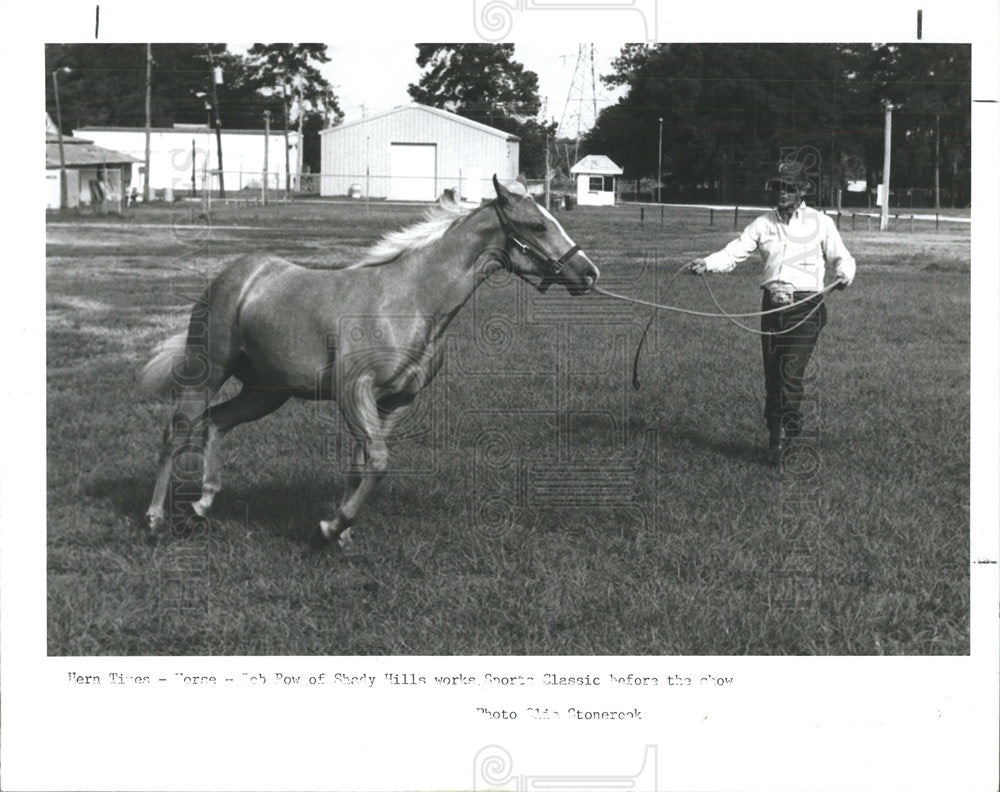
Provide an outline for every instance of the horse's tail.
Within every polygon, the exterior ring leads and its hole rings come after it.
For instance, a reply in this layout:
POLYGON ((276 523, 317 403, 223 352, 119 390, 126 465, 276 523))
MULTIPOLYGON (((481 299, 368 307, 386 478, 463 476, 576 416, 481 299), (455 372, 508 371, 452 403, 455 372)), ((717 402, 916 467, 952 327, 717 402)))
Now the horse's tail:
POLYGON ((195 302, 188 323, 188 328, 158 343, 153 352, 153 356, 144 366, 139 376, 139 390, 149 395, 162 397, 169 394, 173 387, 180 387, 203 381, 207 368, 206 349, 209 301, 207 293, 195 302))
POLYGON ((178 371, 183 368, 187 355, 187 329, 160 342, 154 349, 153 357, 146 363, 141 372, 139 379, 139 387, 142 392, 154 396, 163 396, 169 392, 171 385, 175 382, 178 371))

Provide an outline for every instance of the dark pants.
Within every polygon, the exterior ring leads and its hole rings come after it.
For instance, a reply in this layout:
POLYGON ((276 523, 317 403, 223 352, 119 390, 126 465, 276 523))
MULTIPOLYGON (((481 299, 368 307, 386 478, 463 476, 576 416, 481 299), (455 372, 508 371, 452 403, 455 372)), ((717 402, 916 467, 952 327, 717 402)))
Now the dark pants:
MULTIPOLYGON (((805 370, 821 330, 826 322, 826 310, 822 295, 817 295, 801 305, 761 317, 761 331, 773 332, 784 330, 802 322, 798 327, 781 335, 761 336, 766 394, 764 415, 772 435, 783 428, 785 436, 794 437, 800 433, 802 426, 801 408, 805 370)), ((769 293, 765 289, 761 311, 766 311, 778 307, 771 301, 769 293)), ((797 302, 806 298, 810 293, 796 292, 793 299, 797 302)))

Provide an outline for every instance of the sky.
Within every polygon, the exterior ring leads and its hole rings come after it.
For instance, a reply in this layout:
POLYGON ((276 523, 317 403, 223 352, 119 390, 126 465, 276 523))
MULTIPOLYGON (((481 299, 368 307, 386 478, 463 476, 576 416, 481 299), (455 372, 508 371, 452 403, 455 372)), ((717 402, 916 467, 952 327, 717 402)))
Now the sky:
MULTIPOLYGON (((368 42, 327 44, 330 62, 319 67, 333 87, 347 122, 413 102, 407 92, 408 85, 419 81, 422 70, 416 64, 416 45, 375 48, 368 42)), ((544 120, 565 124, 558 134, 573 138, 578 130, 585 132, 593 123, 593 94, 597 99, 597 110, 614 103, 623 92, 620 88, 611 89, 601 83, 600 76, 611 71, 610 64, 621 48, 613 45, 594 45, 595 91, 591 89, 590 69, 582 66, 573 95, 575 101, 567 102, 574 80, 579 54, 579 44, 569 43, 553 47, 551 43, 525 44, 517 43, 513 58, 538 75, 544 120), (580 96, 587 101, 581 105, 580 96)), ((231 51, 242 52, 248 45, 229 44, 231 51)))

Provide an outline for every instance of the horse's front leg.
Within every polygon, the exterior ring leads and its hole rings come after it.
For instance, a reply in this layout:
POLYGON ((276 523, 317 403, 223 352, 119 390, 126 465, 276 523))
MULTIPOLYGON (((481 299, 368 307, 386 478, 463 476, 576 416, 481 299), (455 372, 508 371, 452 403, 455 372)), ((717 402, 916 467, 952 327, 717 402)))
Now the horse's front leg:
POLYGON ((352 546, 351 528, 362 505, 379 479, 386 472, 388 461, 388 451, 384 439, 369 438, 357 441, 353 463, 354 467, 341 503, 333 520, 320 522, 318 541, 322 546, 336 539, 341 549, 347 550, 352 546))
POLYGON ((351 545, 350 529, 361 505, 374 485, 376 479, 386 469, 388 453, 384 439, 381 435, 381 421, 372 385, 372 375, 366 374, 357 378, 338 395, 338 402, 344 423, 354 442, 352 450, 352 469, 348 477, 344 495, 333 519, 320 521, 318 531, 313 534, 313 546, 324 546, 335 539, 344 550, 351 545))
POLYGON ((381 412, 375 398, 368 378, 360 378, 352 391, 353 398, 341 401, 341 409, 348 428, 355 440, 352 468, 341 503, 333 519, 321 521, 313 542, 322 547, 335 539, 343 550, 351 546, 350 530, 364 502, 379 479, 385 474, 388 464, 387 442, 394 428, 410 407, 410 402, 398 403, 390 410, 381 412))

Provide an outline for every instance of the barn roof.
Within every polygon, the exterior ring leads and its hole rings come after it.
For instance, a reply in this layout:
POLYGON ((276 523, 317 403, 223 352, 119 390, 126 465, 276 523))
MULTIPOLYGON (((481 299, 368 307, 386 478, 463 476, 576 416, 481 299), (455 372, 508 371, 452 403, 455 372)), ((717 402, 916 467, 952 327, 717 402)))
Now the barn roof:
POLYGON ((622 175, 624 170, 613 162, 610 158, 605 155, 587 155, 569 169, 571 173, 576 174, 582 173, 587 174, 622 175))
MULTIPOLYGON (((63 147, 66 167, 77 167, 102 164, 115 165, 140 162, 140 160, 130 155, 98 146, 87 140, 63 135, 63 147)), ((46 134, 46 168, 60 168, 60 155, 57 135, 46 134)))
POLYGON ((370 123, 378 119, 402 112, 413 111, 421 111, 447 119, 485 133, 501 137, 513 142, 520 141, 519 137, 499 129, 483 124, 448 111, 420 104, 414 103, 395 108, 360 119, 322 130, 321 135, 328 134, 359 125, 370 123))

